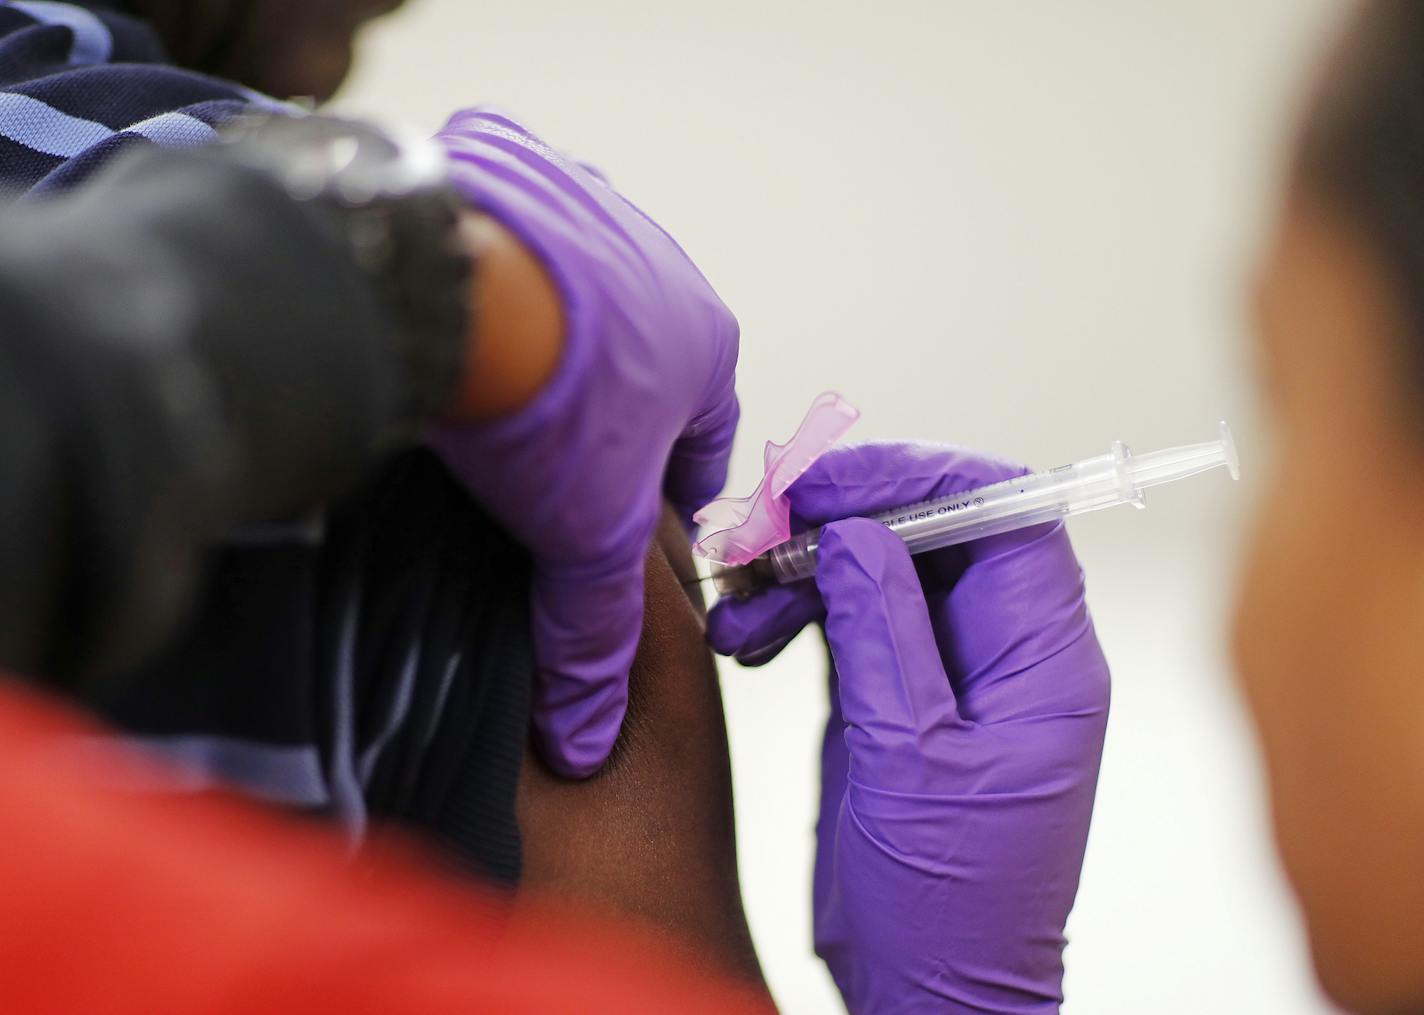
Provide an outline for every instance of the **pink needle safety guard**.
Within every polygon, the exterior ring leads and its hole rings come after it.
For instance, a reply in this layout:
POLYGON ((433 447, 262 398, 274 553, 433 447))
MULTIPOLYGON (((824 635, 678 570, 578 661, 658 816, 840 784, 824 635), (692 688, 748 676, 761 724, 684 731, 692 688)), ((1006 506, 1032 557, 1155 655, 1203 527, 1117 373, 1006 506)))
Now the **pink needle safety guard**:
POLYGON ((816 398, 794 434, 784 445, 768 441, 764 450, 764 474, 753 493, 746 498, 723 497, 710 502, 692 517, 699 527, 700 537, 693 545, 695 555, 728 566, 744 565, 770 548, 790 538, 790 506, 785 492, 824 452, 836 443, 860 416, 859 410, 836 392, 824 392, 816 398))

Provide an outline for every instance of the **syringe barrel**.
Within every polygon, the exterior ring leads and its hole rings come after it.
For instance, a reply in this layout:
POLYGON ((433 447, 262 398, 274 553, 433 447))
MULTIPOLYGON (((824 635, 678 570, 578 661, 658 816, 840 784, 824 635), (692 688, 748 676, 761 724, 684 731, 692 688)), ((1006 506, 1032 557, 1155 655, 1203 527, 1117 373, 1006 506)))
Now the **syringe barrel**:
MULTIPOLYGON (((1127 465, 1131 452, 1119 441, 1109 453, 1048 471, 1021 476, 992 485, 899 508, 872 517, 903 539, 912 555, 1123 503, 1142 504, 1142 494, 1132 481, 1127 465)), ((765 557, 777 581, 784 584, 814 576, 821 529, 812 529, 772 548, 765 557)))

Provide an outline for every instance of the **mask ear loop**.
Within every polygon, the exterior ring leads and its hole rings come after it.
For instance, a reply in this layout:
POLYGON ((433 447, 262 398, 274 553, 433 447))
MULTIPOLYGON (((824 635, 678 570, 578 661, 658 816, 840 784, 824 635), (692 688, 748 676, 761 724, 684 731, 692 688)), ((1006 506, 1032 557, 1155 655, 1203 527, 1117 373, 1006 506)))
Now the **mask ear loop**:
POLYGON ((741 498, 725 497, 714 500, 694 514, 693 519, 700 527, 699 539, 693 544, 693 551, 698 557, 729 566, 743 565, 791 536, 790 505, 785 492, 809 467, 850 429, 861 413, 838 393, 827 391, 816 397, 792 438, 782 446, 768 440, 764 450, 764 474, 751 496, 741 498))

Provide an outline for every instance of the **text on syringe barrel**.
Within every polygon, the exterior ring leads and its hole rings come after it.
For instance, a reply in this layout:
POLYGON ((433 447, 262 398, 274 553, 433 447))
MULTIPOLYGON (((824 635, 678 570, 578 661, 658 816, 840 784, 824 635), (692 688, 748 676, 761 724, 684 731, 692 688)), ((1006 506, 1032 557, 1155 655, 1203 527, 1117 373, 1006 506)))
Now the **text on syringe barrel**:
MULTIPOLYGON (((1110 453, 1045 472, 1028 474, 976 489, 899 508, 872 516, 904 540, 910 553, 915 554, 1059 519, 1068 515, 1139 499, 1123 467, 1130 453, 1120 444, 1110 453)), ((773 548, 769 553, 772 570, 782 584, 814 576, 820 529, 813 529, 773 548)))

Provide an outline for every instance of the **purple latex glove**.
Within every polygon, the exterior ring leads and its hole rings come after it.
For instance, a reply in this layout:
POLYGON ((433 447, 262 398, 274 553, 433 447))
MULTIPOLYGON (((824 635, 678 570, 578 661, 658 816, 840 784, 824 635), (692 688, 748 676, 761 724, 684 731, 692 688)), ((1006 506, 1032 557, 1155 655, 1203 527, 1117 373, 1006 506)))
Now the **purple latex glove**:
POLYGON ((585 776, 601 766, 617 737, 626 708, 628 671, 637 645, 643 608, 643 561, 665 494, 686 518, 721 490, 738 415, 734 378, 739 335, 737 322, 689 258, 667 234, 591 170, 563 156, 504 115, 482 110, 458 112, 438 136, 453 162, 452 181, 470 204, 498 220, 542 260, 561 294, 568 330, 556 374, 530 405, 507 418, 480 424, 442 425, 430 443, 478 500, 533 552, 533 634, 537 671, 533 721, 544 757, 564 775, 585 776))
MULTIPOLYGON (((834 662, 830 718, 823 748, 823 774, 814 893, 816 942, 852 1012, 1053 1012, 1061 1001, 1063 929, 1077 891, 1108 713, 1109 674, 1084 601, 1083 577, 1061 523, 1045 525, 911 558, 900 540, 873 520, 853 519, 825 525, 815 581, 773 590, 759 599, 721 602, 710 619, 709 634, 717 650, 756 663, 772 657, 804 624, 823 618, 834 662)), ((790 489, 794 513, 805 525, 867 514, 996 482, 1025 470, 957 449, 905 443, 833 448, 790 489)))

